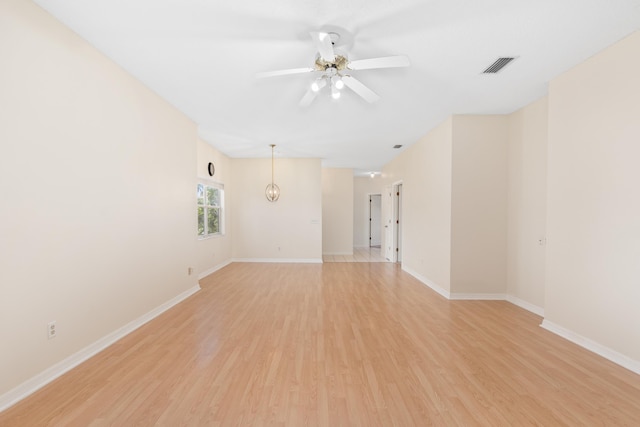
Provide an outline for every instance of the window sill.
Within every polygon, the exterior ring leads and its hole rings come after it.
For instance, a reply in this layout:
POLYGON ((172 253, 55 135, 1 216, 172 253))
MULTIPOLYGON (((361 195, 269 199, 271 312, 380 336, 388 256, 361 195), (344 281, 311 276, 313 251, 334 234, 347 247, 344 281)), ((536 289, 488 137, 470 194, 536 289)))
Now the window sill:
POLYGON ((200 241, 218 238, 223 237, 226 235, 222 233, 216 233, 218 234, 213 234, 206 236, 197 236, 197 240, 200 241))

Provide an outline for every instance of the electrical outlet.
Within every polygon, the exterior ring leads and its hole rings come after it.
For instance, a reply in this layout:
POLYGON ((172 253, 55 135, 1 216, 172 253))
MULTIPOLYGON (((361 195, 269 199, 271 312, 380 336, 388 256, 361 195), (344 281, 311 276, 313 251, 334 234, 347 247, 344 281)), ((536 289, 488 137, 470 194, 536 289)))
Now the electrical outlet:
POLYGON ((48 339, 51 339, 56 337, 56 321, 52 321, 47 324, 47 329, 48 339))
POLYGON ((188 274, 189 276, 193 274, 193 269, 194 271, 193 267, 188 267, 188 274))

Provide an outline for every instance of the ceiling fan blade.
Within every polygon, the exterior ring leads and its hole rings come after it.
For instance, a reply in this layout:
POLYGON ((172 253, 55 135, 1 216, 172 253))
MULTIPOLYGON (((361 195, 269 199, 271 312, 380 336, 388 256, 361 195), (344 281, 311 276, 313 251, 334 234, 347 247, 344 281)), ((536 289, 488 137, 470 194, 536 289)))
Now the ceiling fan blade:
POLYGON ((371 103, 378 101, 381 98, 374 92, 358 80, 349 75, 346 75, 341 78, 344 84, 368 102, 371 103))
POLYGON ((278 76, 295 74, 299 74, 312 72, 316 70, 313 68, 296 68, 294 69, 288 69, 272 71, 264 72, 260 72, 255 76, 259 78, 264 78, 278 76))
POLYGON ((324 61, 331 62, 335 62, 335 56, 332 43, 331 38, 329 34, 325 32, 311 32, 310 34, 312 38, 315 43, 319 53, 321 57, 324 61))
POLYGON ((408 57, 403 55, 399 55, 397 56, 392 56, 350 61, 346 67, 352 70, 361 70, 368 69, 385 68, 406 67, 410 66, 410 62, 408 57))
POLYGON ((312 102, 316 97, 318 92, 312 91, 314 90, 309 89, 302 98, 299 103, 300 106, 305 107, 311 104, 312 102))

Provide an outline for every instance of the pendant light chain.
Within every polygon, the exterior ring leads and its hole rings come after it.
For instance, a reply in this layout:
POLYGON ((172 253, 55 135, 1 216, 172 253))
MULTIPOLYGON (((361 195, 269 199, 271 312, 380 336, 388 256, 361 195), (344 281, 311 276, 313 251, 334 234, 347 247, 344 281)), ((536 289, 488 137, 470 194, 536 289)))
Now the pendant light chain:
POLYGON ((273 144, 271 145, 272 157, 272 183, 271 181, 272 187, 274 184, 274 149, 275 145, 273 144))
POLYGON ((274 202, 278 200, 280 193, 279 187, 275 184, 274 179, 274 152, 275 144, 270 144, 272 153, 272 166, 271 175, 272 177, 271 184, 267 185, 265 192, 266 197, 269 202, 274 202))

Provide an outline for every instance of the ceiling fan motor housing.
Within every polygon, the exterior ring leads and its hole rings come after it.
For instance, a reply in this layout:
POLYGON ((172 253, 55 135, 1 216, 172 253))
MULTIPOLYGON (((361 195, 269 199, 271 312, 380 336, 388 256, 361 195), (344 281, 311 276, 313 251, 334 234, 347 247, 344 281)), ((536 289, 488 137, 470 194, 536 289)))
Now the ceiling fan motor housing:
POLYGON ((346 57, 341 55, 335 55, 335 60, 331 62, 332 61, 326 61, 321 57, 319 55, 315 62, 315 67, 317 71, 325 71, 330 68, 334 68, 339 71, 341 71, 347 68, 348 61, 346 57))

